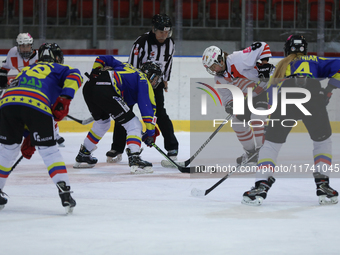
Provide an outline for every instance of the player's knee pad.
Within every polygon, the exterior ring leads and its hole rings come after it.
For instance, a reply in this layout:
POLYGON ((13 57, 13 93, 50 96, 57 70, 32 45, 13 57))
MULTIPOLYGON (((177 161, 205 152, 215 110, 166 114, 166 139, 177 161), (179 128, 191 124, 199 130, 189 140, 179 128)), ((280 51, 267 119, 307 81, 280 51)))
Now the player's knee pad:
POLYGON ((320 142, 325 141, 330 138, 330 137, 332 133, 331 129, 329 126, 328 128, 324 128, 322 131, 322 133, 315 134, 311 134, 311 139, 315 142, 320 142))
POLYGON ((118 123, 122 124, 121 125, 126 123, 128 122, 135 117, 135 115, 132 110, 128 110, 130 111, 126 112, 120 116, 116 118, 115 117, 115 122, 118 123))
POLYGON ((141 123, 137 117, 136 116, 129 121, 121 125, 126 129, 127 135, 135 135, 141 137, 142 130, 143 128, 141 123))

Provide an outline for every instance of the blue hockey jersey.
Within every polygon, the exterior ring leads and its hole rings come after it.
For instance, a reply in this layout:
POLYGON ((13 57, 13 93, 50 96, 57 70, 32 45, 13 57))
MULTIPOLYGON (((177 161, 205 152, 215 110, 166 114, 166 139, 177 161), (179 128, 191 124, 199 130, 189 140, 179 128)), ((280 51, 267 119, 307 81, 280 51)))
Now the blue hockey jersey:
POLYGON ((155 117, 156 111, 156 106, 154 93, 152 87, 145 74, 138 69, 127 63, 122 62, 118 60, 111 56, 102 55, 97 57, 93 65, 93 69, 102 68, 106 66, 109 66, 113 68, 113 76, 112 78, 114 87, 118 94, 120 94, 128 105, 131 106, 137 103, 141 113, 144 124, 145 123, 148 135, 153 135, 156 121, 155 117))
POLYGON ((82 84, 83 80, 79 70, 66 65, 56 63, 44 62, 39 62, 26 67, 18 74, 16 78, 18 81, 17 86, 8 89, 3 96, 0 102, 0 107, 4 107, 8 105, 24 105, 40 111, 48 115, 52 116, 51 107, 60 95, 64 95, 73 98, 76 92, 82 84))

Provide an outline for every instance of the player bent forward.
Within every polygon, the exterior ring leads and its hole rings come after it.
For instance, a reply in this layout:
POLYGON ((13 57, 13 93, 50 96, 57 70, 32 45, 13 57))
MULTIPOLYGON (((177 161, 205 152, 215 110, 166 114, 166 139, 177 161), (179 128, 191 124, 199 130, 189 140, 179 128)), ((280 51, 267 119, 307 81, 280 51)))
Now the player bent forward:
MULTIPOLYGON (((311 55, 307 55, 307 42, 302 35, 290 35, 285 43, 285 58, 279 62, 273 75, 270 81, 270 85, 278 88, 279 93, 282 88, 303 88, 309 91, 311 96, 310 100, 303 105, 311 115, 306 115, 294 105, 287 107, 286 115, 281 115, 281 97, 279 97, 276 111, 271 114, 271 118, 276 120, 282 121, 283 119, 302 120, 313 142, 313 151, 315 171, 313 174, 316 186, 316 195, 318 196, 320 205, 338 203, 338 192, 329 186, 332 163, 332 147, 331 136, 332 132, 326 106, 331 94, 332 89, 340 87, 340 61, 336 59, 331 59, 321 58, 311 55), (327 86, 324 90, 319 82, 326 78, 330 78, 327 86)), ((274 173, 279 152, 292 128, 291 126, 269 125, 266 133, 264 145, 260 148, 256 178, 255 187, 244 193, 242 203, 248 205, 261 205, 266 198, 268 192, 275 180, 271 175, 274 173), (267 171, 268 168, 273 171, 267 171)), ((289 100, 301 98, 301 94, 297 93, 289 93, 289 100)))
POLYGON ((76 204, 75 200, 71 197, 70 184, 66 167, 56 143, 55 137, 54 120, 59 121, 63 119, 68 113, 70 102, 76 92, 81 85, 83 80, 79 70, 63 64, 63 54, 59 46, 54 43, 46 43, 40 46, 38 53, 38 62, 24 68, 21 73, 15 78, 15 86, 8 89, 5 93, 0 102, 0 142, 4 145, 0 155, 0 209, 2 209, 8 200, 4 198, 2 190, 11 171, 11 167, 19 153, 24 129, 27 127, 30 133, 25 139, 23 144, 26 149, 21 149, 24 157, 30 158, 34 151, 32 147, 37 146, 39 152, 48 170, 49 175, 57 186, 62 203, 68 213, 72 212, 76 204))
POLYGON ((141 67, 147 75, 127 63, 120 62, 112 56, 98 56, 95 62, 89 80, 84 86, 83 92, 86 103, 95 121, 92 128, 85 139, 76 158, 76 162, 73 168, 87 168, 94 167, 97 162, 96 158, 91 156, 91 152, 95 149, 97 144, 108 130, 110 127, 111 121, 110 117, 123 126, 127 133, 127 152, 129 163, 131 173, 152 173, 152 163, 145 161, 140 158, 141 151, 141 145, 142 125, 128 105, 132 106, 137 103, 141 112, 142 117, 147 129, 145 135, 143 135, 143 140, 150 148, 159 132, 155 126, 156 120, 155 116, 156 108, 152 86, 158 85, 161 71, 158 65, 147 62, 141 67))

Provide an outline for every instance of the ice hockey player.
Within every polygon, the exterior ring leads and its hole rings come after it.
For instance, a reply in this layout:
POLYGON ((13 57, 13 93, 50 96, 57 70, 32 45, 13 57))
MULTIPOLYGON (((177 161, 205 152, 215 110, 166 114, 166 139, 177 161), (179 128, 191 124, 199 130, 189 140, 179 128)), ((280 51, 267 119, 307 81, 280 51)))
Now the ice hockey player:
MULTIPOLYGON (((32 36, 28 33, 19 33, 16 39, 17 45, 11 48, 7 55, 6 59, 3 61, 2 66, 0 70, 0 88, 4 90, 8 87, 11 77, 13 78, 18 74, 16 73, 20 73, 23 68, 36 62, 37 62, 38 58, 37 51, 33 49, 33 45, 34 41, 32 36), (16 75, 7 76, 10 70, 15 70, 16 75)), ((59 135, 59 126, 55 121, 56 138, 57 142, 60 147, 64 147, 64 143, 65 139, 59 135)))
POLYGON ((128 156, 129 164, 131 173, 136 174, 153 173, 152 163, 142 160, 140 156, 141 152, 141 141, 143 140, 147 146, 151 147, 160 131, 155 127, 156 121, 155 115, 156 107, 152 86, 157 86, 161 76, 161 70, 157 64, 146 62, 142 68, 147 75, 146 75, 138 69, 127 63, 120 62, 112 56, 98 56, 95 61, 89 81, 85 83, 83 90, 84 98, 91 114, 95 121, 92 127, 80 148, 73 168, 85 168, 94 167, 97 162, 96 158, 92 157, 91 153, 96 147, 96 145, 108 130, 111 123, 111 117, 125 128, 127 135, 127 147, 126 152, 128 156), (146 131, 142 139, 142 125, 129 106, 132 106, 137 103, 144 123, 146 127, 146 131))
POLYGON ((54 124, 53 119, 60 121, 67 115, 70 103, 76 92, 81 85, 83 80, 79 70, 63 64, 63 52, 57 44, 53 43, 45 43, 40 46, 38 53, 38 62, 24 68, 22 70, 11 84, 10 88, 6 91, 0 102, 0 143, 2 143, 2 150, 0 156, 0 208, 3 208, 7 202, 2 191, 6 181, 11 171, 11 167, 19 153, 24 129, 27 128, 30 132, 24 141, 21 150, 24 157, 30 158, 34 152, 36 146, 47 168, 52 181, 56 184, 63 208, 64 206, 67 213, 71 213, 76 204, 75 200, 71 196, 71 189, 66 167, 61 154, 56 144, 54 124))
MULTIPOLYGON (((263 143, 264 127, 265 120, 267 116, 257 115, 251 113, 246 102, 247 88, 250 87, 254 89, 252 95, 254 108, 258 110, 266 110, 268 106, 267 101, 267 96, 264 89, 267 85, 268 78, 274 67, 272 64, 268 63, 271 53, 269 45, 264 42, 255 42, 249 47, 240 51, 236 51, 231 54, 224 52, 218 46, 211 46, 205 49, 202 59, 203 66, 206 68, 207 72, 215 76, 214 79, 216 84, 231 84, 240 88, 245 96, 245 115, 233 115, 232 119, 232 123, 240 123, 231 126, 236 134, 238 139, 242 145, 245 152, 242 156, 236 159, 238 165, 250 158, 248 165, 256 165, 257 159, 256 153, 263 143), (248 124, 251 120, 252 129, 248 124), (239 124, 244 121, 244 120, 246 125, 239 124), (261 63, 256 61, 261 60, 261 63)), ((227 89, 217 89, 221 96, 225 110, 228 114, 233 114, 233 100, 232 93, 227 89)))
MULTIPOLYGON (((285 58, 278 63, 275 71, 270 81, 270 85, 279 88, 303 88, 310 91, 311 97, 308 102, 302 104, 311 115, 306 115, 294 105, 286 108, 286 115, 281 115, 281 97, 278 98, 277 109, 271 115, 271 119, 277 119, 278 123, 285 119, 302 120, 313 142, 314 168, 313 174, 316 185, 316 195, 318 196, 320 205, 329 204, 336 204, 338 201, 338 192, 329 186, 329 176, 332 171, 332 161, 331 128, 326 106, 334 88, 340 88, 340 60, 323 58, 311 55, 307 55, 307 42, 303 35, 290 35, 284 45, 285 58), (324 90, 321 86, 320 80, 329 78, 328 85, 324 90)), ((268 191, 276 180, 272 176, 276 166, 278 154, 292 127, 286 122, 286 126, 278 125, 268 125, 264 144, 259 151, 258 168, 256 175, 255 187, 244 193, 242 203, 249 205, 261 205, 266 197, 268 191)), ((288 99, 301 98, 301 93, 291 93, 288 99)))

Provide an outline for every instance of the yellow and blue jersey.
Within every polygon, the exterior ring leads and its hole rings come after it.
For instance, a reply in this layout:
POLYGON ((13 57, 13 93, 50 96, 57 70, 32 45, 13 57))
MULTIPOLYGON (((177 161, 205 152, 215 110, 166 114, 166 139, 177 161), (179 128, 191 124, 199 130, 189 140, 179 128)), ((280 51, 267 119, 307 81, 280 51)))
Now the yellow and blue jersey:
POLYGON ((147 130, 150 134, 154 132, 155 124, 156 105, 154 93, 152 87, 145 74, 138 69, 127 63, 122 62, 118 60, 111 56, 102 55, 97 57, 93 65, 93 69, 102 68, 108 66, 113 67, 112 83, 114 87, 118 94, 122 96, 127 105, 131 106, 137 103, 147 130))
POLYGON ((82 84, 83 80, 79 70, 66 65, 56 63, 44 62, 39 62, 26 67, 20 72, 16 78, 18 81, 17 87, 9 88, 3 96, 0 102, 0 108, 9 105, 22 105, 30 107, 40 111, 48 115, 52 116, 51 107, 60 95, 64 95, 73 98, 75 94, 82 84))
MULTIPOLYGON (((340 88, 340 59, 333 59, 321 57, 318 57, 314 55, 306 55, 297 58, 291 62, 287 67, 285 74, 285 78, 293 75, 306 76, 320 80, 320 81, 329 78, 329 83, 335 87, 340 88)), ((275 84, 271 78, 267 88, 268 89, 268 96, 271 100, 271 91, 270 87, 278 87, 279 90, 285 79, 284 77, 278 84, 275 84)))
POLYGON ((288 66, 286 70, 286 77, 294 74, 299 75, 303 75, 319 79, 317 80, 322 80, 327 78, 331 78, 331 84, 336 87, 340 88, 340 59, 330 59, 316 56, 312 55, 306 55, 296 60, 291 62, 288 66))

